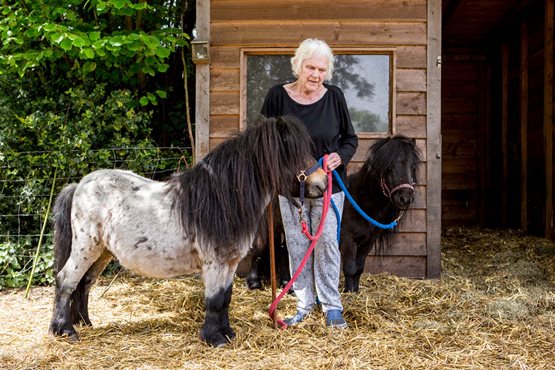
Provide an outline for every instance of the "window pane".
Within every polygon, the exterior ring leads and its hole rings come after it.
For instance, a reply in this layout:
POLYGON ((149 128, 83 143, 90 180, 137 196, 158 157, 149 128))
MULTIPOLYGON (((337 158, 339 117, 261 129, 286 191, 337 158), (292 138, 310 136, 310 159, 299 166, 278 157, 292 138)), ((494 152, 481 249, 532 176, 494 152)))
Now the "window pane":
MULTIPOLYGON (((359 132, 388 132, 390 124, 390 55, 354 55, 338 54, 334 66, 334 75, 330 83, 341 88, 345 95, 355 130, 359 132)), ((291 72, 290 55, 248 55, 247 60, 247 124, 252 123, 259 113, 265 96, 270 87, 279 83, 291 82, 295 79, 291 72)))

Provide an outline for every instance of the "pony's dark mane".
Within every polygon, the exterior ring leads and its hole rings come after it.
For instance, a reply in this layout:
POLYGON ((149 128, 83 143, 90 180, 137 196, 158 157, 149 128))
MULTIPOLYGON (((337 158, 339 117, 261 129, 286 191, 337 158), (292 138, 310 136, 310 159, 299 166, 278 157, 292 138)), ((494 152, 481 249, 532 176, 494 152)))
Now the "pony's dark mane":
MULTIPOLYGON (((411 163, 416 164, 421 160, 421 155, 413 140, 410 139, 403 135, 396 135, 392 137, 383 138, 377 141, 370 147, 366 161, 365 161, 361 170, 365 170, 370 176, 378 181, 388 169, 394 166, 399 157, 408 158, 411 163)), ((414 178, 415 182, 418 179, 414 178)))
POLYGON ((254 125, 235 137, 221 144, 209 153, 196 165, 190 169, 175 175, 169 181, 169 195, 174 197, 174 208, 178 212, 184 229, 193 236, 211 244, 218 248, 227 248, 245 242, 244 238, 255 232, 264 208, 273 196, 278 193, 287 194, 294 183, 296 174, 305 167, 312 152, 312 142, 304 127, 296 120, 290 117, 266 118, 260 117, 254 125))
MULTIPOLYGON (((380 185, 380 180, 389 169, 393 167, 400 158, 407 158, 413 169, 413 179, 415 183, 418 181, 418 164, 421 160, 421 154, 415 143, 415 141, 403 135, 394 135, 396 136, 379 139, 370 148, 366 159, 359 173, 361 178, 352 185, 361 186, 358 184, 370 184, 370 186, 366 185, 372 192, 371 197, 374 197, 375 204, 384 204, 385 213, 390 218, 382 220, 384 222, 390 222, 399 214, 400 210, 396 207, 383 195, 380 185)), ((375 254, 379 255, 392 244, 395 229, 389 229, 378 232, 375 244, 375 254)), ((401 217, 400 224, 405 220, 401 217)))

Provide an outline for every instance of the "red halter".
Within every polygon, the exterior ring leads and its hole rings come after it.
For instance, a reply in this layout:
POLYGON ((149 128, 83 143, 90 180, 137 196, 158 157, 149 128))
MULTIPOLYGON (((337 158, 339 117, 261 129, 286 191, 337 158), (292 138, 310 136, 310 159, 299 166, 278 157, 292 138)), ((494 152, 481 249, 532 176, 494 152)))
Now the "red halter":
POLYGON ((389 188, 384 179, 382 177, 381 181, 381 185, 382 191, 385 196, 391 200, 391 198, 395 192, 403 188, 407 188, 412 190, 413 192, 414 190, 414 183, 411 184, 405 183, 398 185, 392 189, 389 189, 389 188))

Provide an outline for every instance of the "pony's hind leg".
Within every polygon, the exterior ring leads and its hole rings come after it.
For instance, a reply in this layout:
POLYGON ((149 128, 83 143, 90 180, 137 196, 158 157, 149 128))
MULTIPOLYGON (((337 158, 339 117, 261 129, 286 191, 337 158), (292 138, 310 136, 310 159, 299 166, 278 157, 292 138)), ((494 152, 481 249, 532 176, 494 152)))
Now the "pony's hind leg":
POLYGON ((71 312, 71 297, 85 274, 101 254, 101 250, 95 255, 84 255, 76 253, 73 250, 69 258, 62 269, 58 273, 56 277, 56 284, 53 314, 49 330, 51 334, 59 336, 68 336, 70 341, 78 341, 79 337, 73 325, 73 320, 71 312))
POLYGON ((205 300, 206 312, 205 321, 200 332, 200 337, 205 341, 212 346, 217 347, 223 346, 235 337, 235 333, 230 326, 229 321, 229 305, 231 301, 233 280, 234 275, 238 265, 238 262, 225 262, 221 264, 216 262, 209 263, 205 263, 203 267, 203 277, 205 288, 205 300))
POLYGON ((72 324, 77 325, 81 324, 90 326, 92 324, 89 317, 88 310, 88 302, 90 289, 95 283, 102 272, 113 257, 108 251, 104 251, 100 257, 87 271, 80 281, 75 290, 72 294, 70 299, 72 324))

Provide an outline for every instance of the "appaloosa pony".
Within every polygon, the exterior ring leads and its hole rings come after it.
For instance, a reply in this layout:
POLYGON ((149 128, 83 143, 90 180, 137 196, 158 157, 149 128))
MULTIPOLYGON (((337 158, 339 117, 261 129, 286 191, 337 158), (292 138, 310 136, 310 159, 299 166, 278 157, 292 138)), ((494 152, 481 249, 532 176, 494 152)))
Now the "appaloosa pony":
MULTIPOLYGON (((364 212, 377 221, 383 224, 387 224, 399 219, 414 201, 414 187, 417 182, 417 174, 418 166, 421 156, 414 140, 401 135, 379 140, 371 146, 367 158, 359 171, 349 177, 349 192, 364 212)), ((366 258, 373 246, 377 255, 381 254, 385 248, 391 244, 394 229, 382 229, 372 224, 361 216, 350 203, 346 200, 341 225, 341 238, 340 245, 345 283, 344 292, 355 292, 359 290, 360 277, 364 269, 366 258)))
MULTIPOLYGON (((297 175, 315 163, 312 154, 312 141, 301 123, 292 117, 264 119, 238 136, 221 144, 190 169, 175 175, 166 182, 153 181, 128 171, 116 170, 98 170, 87 175, 77 184, 72 184, 64 188, 56 200, 53 217, 55 253, 56 285, 53 314, 49 330, 53 335, 68 336, 71 341, 80 339, 73 324, 91 325, 88 312, 89 290, 110 260, 115 257, 123 267, 143 275, 159 278, 170 278, 201 270, 204 286, 206 316, 200 332, 201 338, 212 346, 222 346, 236 336, 229 323, 228 309, 231 300, 233 278, 238 264, 250 249, 258 226, 256 220, 261 218, 268 203, 277 193, 292 196, 299 191, 297 175)), ((321 196, 326 186, 325 172, 317 171, 308 178, 305 188, 308 197, 321 196)))

